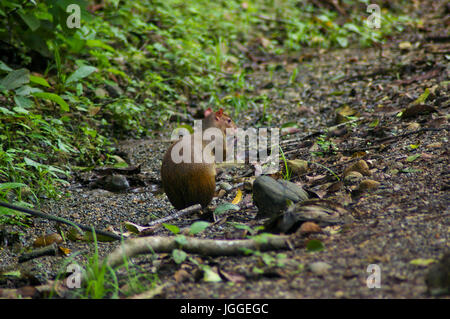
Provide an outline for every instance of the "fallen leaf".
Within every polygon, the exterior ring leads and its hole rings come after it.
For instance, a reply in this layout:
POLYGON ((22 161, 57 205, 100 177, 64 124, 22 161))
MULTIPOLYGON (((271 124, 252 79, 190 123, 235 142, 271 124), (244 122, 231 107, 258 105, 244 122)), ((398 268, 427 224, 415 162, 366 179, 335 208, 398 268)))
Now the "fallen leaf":
POLYGON ((232 202, 232 204, 237 205, 240 201, 241 203, 242 197, 242 192, 238 187, 236 195, 232 202))
POLYGON ((39 237, 33 242, 33 247, 42 247, 50 245, 54 243, 56 243, 58 244, 63 242, 63 238, 57 233, 53 233, 51 234, 39 237))
POLYGON ((300 231, 301 234, 316 233, 321 232, 321 230, 320 226, 313 222, 304 222, 300 227, 299 231, 300 231))
POLYGON ((410 261, 410 264, 420 266, 427 266, 431 264, 436 262, 436 260, 434 259, 427 259, 419 258, 410 261))

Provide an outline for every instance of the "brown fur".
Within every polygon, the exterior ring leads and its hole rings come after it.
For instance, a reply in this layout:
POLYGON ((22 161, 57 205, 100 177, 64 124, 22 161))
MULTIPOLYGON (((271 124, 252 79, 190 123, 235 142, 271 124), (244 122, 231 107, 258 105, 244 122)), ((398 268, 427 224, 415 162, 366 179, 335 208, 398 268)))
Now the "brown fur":
MULTIPOLYGON (((164 190, 170 201, 175 208, 179 210, 195 204, 201 204, 204 208, 210 203, 214 195, 215 189, 215 163, 193 163, 193 147, 191 150, 192 163, 174 163, 171 156, 172 150, 177 141, 168 148, 163 160, 161 170, 161 178, 164 190)), ((229 116, 223 113, 222 109, 216 112, 212 112, 209 108, 205 113, 206 117, 203 119, 202 128, 204 130, 211 127, 216 127, 222 130, 225 136, 225 128, 236 128, 236 126, 229 116)), ((194 141, 194 137, 192 134, 190 141, 192 146, 194 141)), ((202 150, 206 143, 202 141, 197 141, 203 145, 202 150)), ((209 156, 213 157, 213 153, 204 155, 209 156)))

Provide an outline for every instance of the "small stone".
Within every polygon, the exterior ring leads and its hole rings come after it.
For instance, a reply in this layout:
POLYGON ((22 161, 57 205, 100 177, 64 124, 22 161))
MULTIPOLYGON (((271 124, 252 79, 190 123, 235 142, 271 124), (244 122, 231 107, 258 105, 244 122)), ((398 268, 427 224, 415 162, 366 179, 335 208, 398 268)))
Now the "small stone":
POLYGON ((405 42, 400 42, 398 46, 400 48, 398 49, 405 50, 411 50, 412 48, 412 44, 408 41, 403 41, 405 42))
POLYGON ((419 129, 420 128, 420 124, 416 122, 414 122, 410 123, 407 127, 407 130, 411 131, 415 131, 419 129))
POLYGON ((101 88, 97 88, 96 87, 95 92, 96 97, 103 98, 107 95, 107 91, 105 89, 101 88))
POLYGON ((253 182, 253 200, 259 211, 257 216, 261 218, 267 217, 271 217, 276 215, 287 207, 288 200, 295 203, 308 199, 308 193, 299 186, 291 182, 283 180, 276 180, 268 176, 260 176, 253 182))
POLYGON ((429 144, 425 147, 428 148, 440 148, 442 147, 442 143, 440 142, 437 142, 429 144))
POLYGON ((221 182, 219 185, 221 189, 225 190, 226 191, 230 191, 232 189, 232 185, 228 184, 230 183, 225 182, 221 182))
POLYGON ((371 176, 371 175, 368 164, 363 160, 359 160, 358 162, 354 163, 345 169, 343 174, 344 178, 351 172, 358 172, 365 176, 371 176))
POLYGON ((362 192, 366 192, 366 191, 375 189, 379 187, 380 183, 376 181, 368 179, 366 179, 360 183, 357 189, 357 191, 362 192))
POLYGON ((287 165, 289 170, 295 175, 301 175, 307 172, 308 170, 308 162, 304 160, 296 159, 294 160, 287 160, 287 165))
POLYGON ((322 275, 326 274, 331 267, 332 266, 327 263, 323 262, 316 262, 309 264, 309 269, 314 273, 318 275, 322 275))
POLYGON ((226 191, 224 189, 220 189, 217 195, 218 198, 221 198, 226 195, 226 191))
POLYGON ((344 181, 346 185, 349 185, 354 184, 363 178, 363 175, 359 172, 355 171, 351 171, 344 177, 344 181))
POLYGON ((320 226, 313 222, 304 222, 300 227, 300 232, 301 234, 316 233, 321 232, 321 230, 320 226))

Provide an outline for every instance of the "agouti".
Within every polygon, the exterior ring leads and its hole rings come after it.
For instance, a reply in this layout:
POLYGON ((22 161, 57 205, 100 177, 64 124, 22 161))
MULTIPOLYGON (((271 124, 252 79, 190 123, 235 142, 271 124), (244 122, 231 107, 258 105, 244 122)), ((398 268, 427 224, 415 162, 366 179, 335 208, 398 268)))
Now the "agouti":
MULTIPOLYGON (((199 135, 191 134, 189 139, 185 139, 179 140, 170 146, 165 155, 162 162, 161 173, 162 184, 165 192, 169 200, 175 208, 179 210, 199 203, 204 208, 210 203, 214 195, 215 189, 215 181, 216 171, 213 153, 206 153, 203 158, 207 158, 207 161, 198 162, 194 162, 194 141, 200 143, 202 152, 205 150, 205 146, 211 141, 206 141, 199 135), (183 146, 191 148, 191 161, 188 163, 185 162, 175 163, 172 158, 172 150, 176 143, 191 143, 183 146)), ((236 126, 232 119, 221 109, 215 113, 209 107, 204 113, 204 118, 202 121, 202 127, 203 133, 206 129, 214 127, 221 130, 224 138, 224 159, 225 157, 225 148, 226 144, 225 139, 226 129, 229 128, 233 133, 236 129, 236 126)))

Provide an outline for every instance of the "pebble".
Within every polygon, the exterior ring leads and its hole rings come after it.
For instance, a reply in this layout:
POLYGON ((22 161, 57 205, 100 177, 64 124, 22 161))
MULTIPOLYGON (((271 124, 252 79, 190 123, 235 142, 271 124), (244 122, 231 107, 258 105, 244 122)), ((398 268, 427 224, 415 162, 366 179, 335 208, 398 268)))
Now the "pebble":
POLYGON ((316 262, 309 264, 309 269, 314 273, 318 275, 323 275, 328 272, 328 271, 332 266, 325 262, 316 262))

